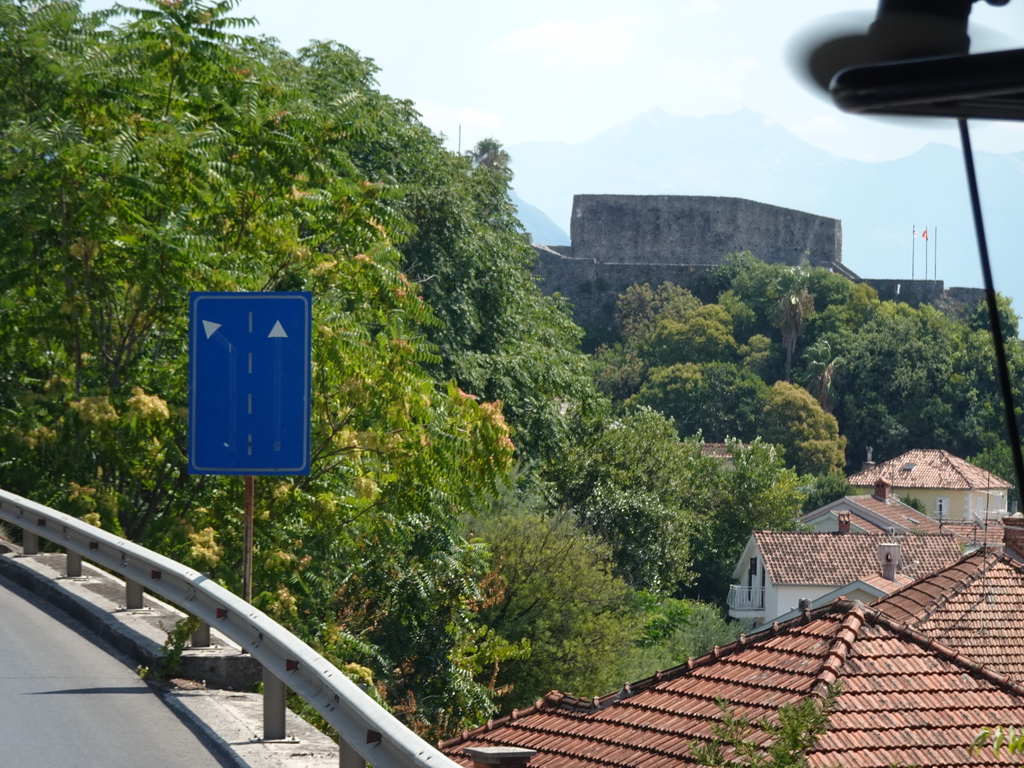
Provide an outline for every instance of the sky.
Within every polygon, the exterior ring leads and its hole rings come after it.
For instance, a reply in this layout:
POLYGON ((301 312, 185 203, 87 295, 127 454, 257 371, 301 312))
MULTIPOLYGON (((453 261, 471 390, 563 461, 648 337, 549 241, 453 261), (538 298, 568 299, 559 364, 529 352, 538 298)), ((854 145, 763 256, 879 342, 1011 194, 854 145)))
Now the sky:
MULTIPOLYGON (((509 146, 533 141, 580 143, 656 107, 680 117, 726 114, 745 108, 758 112, 811 144, 836 155, 870 161, 891 159, 912 153, 928 142, 957 144, 957 133, 951 121, 899 123, 841 113, 824 97, 811 92, 787 63, 787 49, 799 33, 830 18, 871 20, 876 4, 871 0, 631 0, 513 0, 507 3, 485 3, 478 0, 376 0, 358 3, 321 0, 240 0, 233 14, 257 19, 256 32, 277 38, 292 53, 314 38, 343 43, 376 62, 381 91, 414 102, 428 127, 445 136, 449 148, 463 150, 490 136, 509 146)), ((970 20, 973 37, 984 49, 1024 47, 1024 0, 999 8, 977 1, 970 20)), ((971 127, 975 149, 997 152, 1024 151, 1024 124, 991 122, 971 127)), ((112 5, 108 0, 85 0, 86 10, 112 5)))

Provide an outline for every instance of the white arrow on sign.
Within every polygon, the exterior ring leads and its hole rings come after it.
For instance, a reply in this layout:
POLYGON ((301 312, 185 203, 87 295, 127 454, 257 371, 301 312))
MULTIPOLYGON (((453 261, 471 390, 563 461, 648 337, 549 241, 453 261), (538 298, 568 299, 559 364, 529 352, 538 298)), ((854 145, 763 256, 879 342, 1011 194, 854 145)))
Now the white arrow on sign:
POLYGON ((288 338, 287 334, 284 329, 279 320, 278 319, 268 335, 268 338, 288 338))
POLYGON ((207 340, 221 327, 221 323, 216 323, 211 321, 203 320, 203 324, 206 336, 207 340))

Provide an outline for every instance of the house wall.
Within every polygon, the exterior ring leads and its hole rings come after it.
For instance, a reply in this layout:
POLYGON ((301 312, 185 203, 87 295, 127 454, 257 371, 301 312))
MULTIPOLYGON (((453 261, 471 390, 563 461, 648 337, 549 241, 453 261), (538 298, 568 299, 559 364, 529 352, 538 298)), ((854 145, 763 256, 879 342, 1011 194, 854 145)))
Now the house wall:
MULTIPOLYGON (((836 516, 832 514, 826 514, 806 522, 811 531, 838 533, 838 520, 836 516)), ((858 525, 858 518, 851 515, 850 533, 878 533, 878 529, 872 526, 866 526, 858 525)))
POLYGON ((766 621, 770 621, 781 615, 797 608, 801 598, 807 598, 814 600, 836 589, 836 585, 822 585, 818 586, 804 585, 796 586, 782 586, 773 588, 773 602, 769 604, 767 588, 765 605, 766 621))
MULTIPOLYGON (((922 503, 927 514, 937 520, 938 499, 943 498, 947 500, 948 507, 943 516, 944 521, 974 521, 971 511, 977 511, 984 516, 986 509, 990 518, 1003 518, 1007 512, 1007 496, 1004 490, 982 491, 977 490, 971 491, 959 490, 906 488, 892 487, 891 492, 901 499, 914 498, 922 503)), ((873 489, 862 488, 858 490, 864 493, 872 493, 873 489)))

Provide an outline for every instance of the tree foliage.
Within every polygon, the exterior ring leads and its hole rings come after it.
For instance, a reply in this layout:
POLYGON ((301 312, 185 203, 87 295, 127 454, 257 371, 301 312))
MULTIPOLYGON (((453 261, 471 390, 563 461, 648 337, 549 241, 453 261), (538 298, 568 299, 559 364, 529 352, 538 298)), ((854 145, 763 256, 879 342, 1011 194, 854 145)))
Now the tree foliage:
POLYGON ((472 528, 489 543, 495 562, 500 596, 483 613, 486 622, 502 635, 527 646, 530 654, 511 659, 496 670, 495 684, 503 693, 501 704, 505 711, 529 705, 552 689, 592 697, 619 687, 629 672, 633 648, 638 644, 643 627, 643 614, 632 601, 632 589, 616 575, 610 547, 577 525, 574 516, 565 512, 550 516, 537 511, 522 510, 477 520, 472 528))
POLYGON ((538 292, 507 196, 508 172, 446 152, 409 105, 377 92, 374 65, 339 43, 316 42, 292 56, 271 40, 245 35, 249 21, 231 16, 235 1, 150 0, 135 8, 88 14, 69 1, 0 0, 0 168, 0 409, 0 485, 74 512, 196 565, 237 590, 241 554, 240 481, 185 473, 188 291, 310 290, 314 296, 312 471, 309 477, 262 480, 257 484, 256 603, 337 660, 367 666, 386 701, 419 731, 437 736, 479 722, 494 710, 494 692, 480 676, 489 663, 517 652, 480 622, 488 552, 465 540, 459 514, 493 494, 512 464, 513 432, 532 448, 557 438, 560 403, 587 396, 589 386, 576 330, 561 307, 538 292))
POLYGON ((689 544, 693 520, 692 509, 686 503, 688 454, 680 443, 673 425, 664 416, 649 409, 638 409, 614 419, 580 419, 575 436, 567 442, 563 455, 548 471, 554 491, 556 508, 570 510, 584 527, 610 545, 617 574, 637 589, 672 592, 677 584, 689 578, 689 544))
POLYGON ((764 411, 759 420, 759 433, 763 439, 782 447, 786 463, 801 474, 825 475, 842 469, 845 463, 845 438, 839 434, 838 423, 834 417, 824 411, 810 393, 798 386, 780 380, 774 384, 766 401, 764 411))
MULTIPOLYGON (((802 472, 823 473, 836 466, 857 469, 869 445, 882 457, 891 457, 915 447, 942 447, 961 457, 979 454, 1004 441, 1006 435, 986 311, 983 304, 956 314, 929 306, 880 301, 873 289, 823 269, 766 264, 747 252, 726 257, 720 266, 696 278, 692 292, 676 286, 633 286, 619 301, 621 336, 595 354, 598 386, 618 402, 647 405, 673 417, 683 436, 701 432, 707 440, 722 440, 727 434, 748 441, 757 436, 782 444, 788 461, 802 472), (789 409, 792 418, 800 411, 804 418, 785 425, 773 416, 758 417, 772 397, 767 390, 781 380, 802 384, 838 423, 838 436, 816 408, 789 409), (811 456, 809 439, 823 440, 811 456), (842 461, 835 460, 840 448, 846 451, 842 461), (795 444, 805 444, 801 459, 795 444)), ((1013 382, 1022 379, 1014 373, 1024 365, 1024 343, 1013 334, 1020 325, 1006 298, 998 299, 1013 382)), ((1014 396, 1019 403, 1024 391, 1018 382, 1014 396)))

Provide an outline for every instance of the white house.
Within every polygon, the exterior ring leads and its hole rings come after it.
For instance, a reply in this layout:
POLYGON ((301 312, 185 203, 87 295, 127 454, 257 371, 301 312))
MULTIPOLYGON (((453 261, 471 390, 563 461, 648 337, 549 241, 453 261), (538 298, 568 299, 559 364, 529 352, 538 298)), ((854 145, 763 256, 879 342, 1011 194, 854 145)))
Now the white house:
POLYGON ((801 521, 812 530, 822 532, 886 533, 895 534, 920 533, 943 533, 957 537, 964 552, 984 546, 995 549, 1001 548, 1003 537, 1003 521, 984 517, 980 520, 966 521, 938 520, 905 504, 893 494, 887 483, 879 479, 872 494, 844 497, 804 515, 801 521))
POLYGON ((900 535, 850 532, 793 531, 754 531, 733 573, 736 584, 731 587, 728 600, 730 616, 760 626, 803 606, 810 607, 840 595, 873 600, 961 558, 961 547, 957 538, 947 533, 911 533, 900 535))

